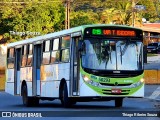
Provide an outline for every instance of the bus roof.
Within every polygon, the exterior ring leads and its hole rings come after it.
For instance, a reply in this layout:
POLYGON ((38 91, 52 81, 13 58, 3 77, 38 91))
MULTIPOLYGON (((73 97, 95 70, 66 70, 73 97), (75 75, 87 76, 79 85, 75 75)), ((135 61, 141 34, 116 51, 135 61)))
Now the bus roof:
POLYGON ((22 40, 8 44, 7 47, 10 48, 8 47, 13 47, 25 44, 35 43, 35 42, 48 39, 56 37, 65 35, 76 32, 82 31, 83 34, 84 29, 88 27, 99 27, 97 26, 102 27, 102 26, 107 27, 118 27, 131 28, 139 30, 141 30, 141 29, 129 26, 124 25, 120 25, 106 24, 92 24, 90 25, 84 25, 77 27, 72 28, 65 30, 60 31, 52 33, 50 33, 48 34, 35 37, 23 40, 22 40))

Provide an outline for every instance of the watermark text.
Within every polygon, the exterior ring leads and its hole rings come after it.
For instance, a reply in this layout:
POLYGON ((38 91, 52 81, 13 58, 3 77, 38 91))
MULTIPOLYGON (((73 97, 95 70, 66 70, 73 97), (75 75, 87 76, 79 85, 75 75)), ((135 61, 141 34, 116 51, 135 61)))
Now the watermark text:
POLYGON ((24 32, 10 31, 9 30, 10 35, 14 35, 25 36, 31 35, 32 36, 39 36, 40 34, 40 32, 32 32, 28 31, 24 32))

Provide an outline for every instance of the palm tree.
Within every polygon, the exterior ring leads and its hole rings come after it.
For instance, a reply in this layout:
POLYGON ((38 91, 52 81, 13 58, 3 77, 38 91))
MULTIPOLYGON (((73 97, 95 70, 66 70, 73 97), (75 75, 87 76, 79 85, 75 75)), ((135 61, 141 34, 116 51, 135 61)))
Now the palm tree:
POLYGON ((126 1, 117 3, 117 8, 118 10, 115 17, 117 18, 116 23, 119 24, 126 25, 130 25, 131 23, 132 11, 131 7, 131 3, 129 2, 124 2, 126 1))
MULTIPOLYGON (((132 16, 133 18, 132 14, 133 10, 132 12, 132 3, 130 2, 127 1, 129 0, 126 0, 122 1, 116 1, 115 3, 115 7, 109 8, 110 9, 105 9, 102 13, 101 19, 103 22, 104 23, 109 23, 114 22, 115 24, 126 25, 131 25, 132 23, 132 16)), ((138 12, 134 11, 134 15, 136 16, 135 19, 136 17, 135 21, 139 23, 141 23, 142 14, 139 13, 141 12, 138 12)))
POLYGON ((105 10, 104 10, 101 15, 101 19, 102 23, 104 23, 108 24, 112 22, 113 22, 113 18, 116 12, 116 9, 114 8, 110 8, 105 10))

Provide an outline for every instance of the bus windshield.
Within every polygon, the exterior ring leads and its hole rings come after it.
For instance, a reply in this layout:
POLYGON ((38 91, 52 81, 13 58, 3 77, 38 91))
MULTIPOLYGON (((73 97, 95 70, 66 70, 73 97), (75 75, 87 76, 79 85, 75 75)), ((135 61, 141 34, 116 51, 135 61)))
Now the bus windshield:
POLYGON ((120 40, 114 39, 85 39, 82 45, 82 67, 97 70, 142 70, 143 68, 143 46, 142 42, 130 40, 128 39, 118 39, 120 40))

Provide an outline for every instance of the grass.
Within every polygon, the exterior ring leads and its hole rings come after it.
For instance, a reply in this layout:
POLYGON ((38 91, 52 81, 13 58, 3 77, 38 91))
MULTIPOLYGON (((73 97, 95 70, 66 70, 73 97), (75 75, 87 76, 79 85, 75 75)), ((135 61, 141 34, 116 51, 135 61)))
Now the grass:
POLYGON ((147 57, 157 56, 159 54, 147 53, 147 57))

